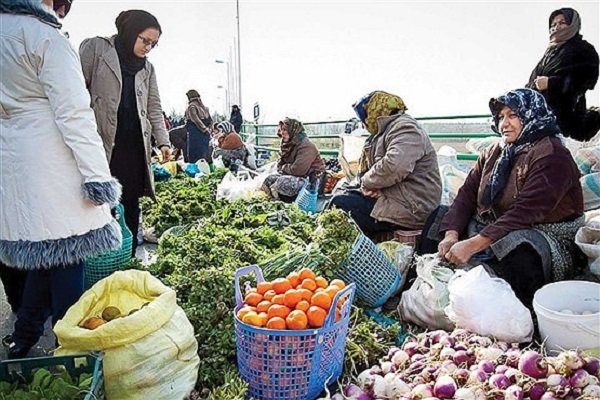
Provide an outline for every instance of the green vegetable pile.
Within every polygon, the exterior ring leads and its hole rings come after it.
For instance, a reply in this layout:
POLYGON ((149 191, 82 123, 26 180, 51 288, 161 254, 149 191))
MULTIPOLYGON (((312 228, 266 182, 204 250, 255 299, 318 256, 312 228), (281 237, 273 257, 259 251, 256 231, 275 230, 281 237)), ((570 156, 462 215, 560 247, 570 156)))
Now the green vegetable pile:
POLYGON ((83 373, 77 378, 71 377, 68 372, 64 371, 59 374, 55 374, 44 368, 40 368, 34 372, 30 383, 26 385, 16 383, 0 382, 0 400, 73 400, 84 399, 88 393, 93 379, 92 375, 87 373, 83 373))
MULTIPOLYGON (((335 209, 320 213, 316 218, 299 210, 296 205, 256 198, 227 202, 215 200, 216 187, 224 175, 214 174, 198 182, 188 178, 177 178, 157 184, 157 204, 144 204, 144 225, 154 227, 158 236, 167 231, 158 241, 158 260, 146 268, 135 262, 130 264, 130 268, 145 268, 177 292, 179 302, 193 326, 199 347, 198 353, 201 360, 197 389, 214 400, 243 398, 246 387, 237 375, 230 372, 236 367, 236 351, 233 315, 235 305, 233 279, 236 269, 254 264, 260 265, 267 280, 271 280, 308 266, 316 273, 330 279, 338 277, 338 268, 351 249, 358 232, 346 213, 335 209)), ((389 337, 382 337, 384 329, 358 311, 354 311, 348 343, 347 371, 354 371, 372 363, 387 353, 385 347, 398 332, 391 328, 389 337)))

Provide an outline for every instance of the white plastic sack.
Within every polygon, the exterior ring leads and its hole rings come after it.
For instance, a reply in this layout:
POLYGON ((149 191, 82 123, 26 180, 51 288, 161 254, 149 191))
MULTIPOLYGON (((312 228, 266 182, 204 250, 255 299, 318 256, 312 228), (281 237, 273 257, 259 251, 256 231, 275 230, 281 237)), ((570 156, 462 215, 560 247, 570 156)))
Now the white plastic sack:
POLYGON ((456 197, 458 192, 463 185, 468 174, 464 171, 460 169, 455 165, 451 164, 445 164, 440 169, 440 173, 442 180, 442 194, 441 205, 451 205, 456 197))
POLYGON ((596 219, 592 219, 577 231, 575 238, 575 242, 576 244, 588 258, 588 263, 590 270, 590 272, 600 278, 600 220, 596 219))
POLYGON ((417 263, 416 267, 417 277, 411 288, 403 293, 399 306, 399 310, 402 320, 409 321, 421 326, 431 329, 439 329, 452 330, 455 326, 446 315, 444 310, 449 303, 448 282, 455 272, 448 268, 439 265, 440 261, 437 255, 430 254, 417 257, 417 263))
POLYGON ((465 147, 470 153, 477 154, 481 154, 483 151, 497 143, 502 139, 497 136, 488 136, 490 137, 481 138, 469 139, 465 145, 465 147))
POLYGON ((584 148, 580 148, 576 150, 574 158, 577 165, 582 174, 588 174, 596 172, 600 172, 600 146, 594 146, 592 147, 584 148))
POLYGON ((583 196, 584 202, 584 210, 587 211, 595 209, 600 207, 600 172, 596 172, 584 176, 580 178, 580 183, 582 187, 583 196))
POLYGON ((340 135, 340 145, 338 159, 341 167, 348 180, 349 181, 355 177, 358 172, 360 158, 364 144, 368 136, 368 132, 366 130, 367 136, 357 135, 356 132, 360 130, 355 130, 353 134, 344 134, 340 135))
POLYGON ((481 265, 468 271, 458 269, 448 284, 450 302, 445 311, 448 317, 459 327, 486 336, 492 336, 500 340, 512 343, 530 342, 534 329, 531 313, 518 299, 509 284, 501 278, 492 278, 481 265))

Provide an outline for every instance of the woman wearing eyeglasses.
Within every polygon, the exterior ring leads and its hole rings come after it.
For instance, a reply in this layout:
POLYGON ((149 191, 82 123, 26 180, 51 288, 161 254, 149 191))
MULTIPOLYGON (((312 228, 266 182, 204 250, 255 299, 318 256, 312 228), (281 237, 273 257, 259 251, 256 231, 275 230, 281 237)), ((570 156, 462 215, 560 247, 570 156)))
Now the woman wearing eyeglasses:
POLYGON ((580 33, 581 25, 580 17, 576 10, 569 8, 562 8, 552 12, 549 18, 549 44, 542 58, 532 72, 527 87, 539 91, 544 97, 548 105, 556 116, 558 124, 563 134, 577 140, 589 140, 600 130, 600 111, 597 106, 586 110, 585 92, 594 88, 598 80, 599 74, 599 58, 598 54, 592 45, 583 39, 580 33))
MULTIPOLYGON (((83 71, 88 89, 91 95, 91 104, 96 116, 98 131, 102 139, 112 174, 119 179, 123 187, 122 203, 124 207, 127 226, 135 237, 139 226, 139 198, 145 195, 154 197, 153 176, 150 166, 151 162, 151 135, 155 139, 157 146, 161 151, 164 159, 170 159, 170 143, 164 123, 154 67, 147 59, 147 55, 157 44, 162 32, 160 25, 154 16, 143 10, 128 10, 120 13, 116 20, 117 35, 110 37, 96 37, 84 40, 79 48, 83 71)), ((132 254, 135 254, 137 243, 133 240, 132 254)))

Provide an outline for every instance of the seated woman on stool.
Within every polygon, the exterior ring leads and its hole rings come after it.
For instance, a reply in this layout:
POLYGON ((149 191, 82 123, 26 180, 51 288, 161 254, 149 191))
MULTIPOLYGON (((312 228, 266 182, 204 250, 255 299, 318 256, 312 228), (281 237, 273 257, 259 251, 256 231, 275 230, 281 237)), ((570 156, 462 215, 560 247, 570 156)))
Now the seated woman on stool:
POLYGON ((490 107, 498 133, 502 135, 502 141, 487 150, 481 155, 458 193, 454 202, 444 216, 440 209, 430 217, 423 231, 420 253, 437 252, 448 261, 459 266, 470 261, 477 264, 482 261, 492 268, 496 274, 510 284, 518 298, 527 306, 531 307, 534 292, 547 282, 562 280, 573 276, 576 247, 574 241, 576 231, 583 223, 583 201, 578 169, 569 152, 556 135, 560 133, 554 114, 549 110, 542 94, 529 89, 517 89, 491 100, 490 107), (435 239, 439 231, 445 236, 439 244, 435 239))
POLYGON ((330 205, 347 211, 363 231, 368 234, 398 230, 417 230, 421 229, 427 217, 439 204, 441 196, 441 183, 436 153, 426 133, 416 120, 405 112, 406 108, 402 99, 395 95, 380 91, 375 91, 362 98, 353 107, 358 116, 371 135, 365 143, 360 160, 360 168, 357 180, 344 188, 332 198, 330 205))
POLYGON ((325 170, 325 165, 316 146, 308 138, 300 121, 286 117, 284 120, 279 122, 279 129, 277 134, 281 139, 280 151, 281 155, 277 165, 277 173, 268 176, 260 189, 273 198, 288 202, 292 202, 296 197, 309 177, 318 178, 325 170))

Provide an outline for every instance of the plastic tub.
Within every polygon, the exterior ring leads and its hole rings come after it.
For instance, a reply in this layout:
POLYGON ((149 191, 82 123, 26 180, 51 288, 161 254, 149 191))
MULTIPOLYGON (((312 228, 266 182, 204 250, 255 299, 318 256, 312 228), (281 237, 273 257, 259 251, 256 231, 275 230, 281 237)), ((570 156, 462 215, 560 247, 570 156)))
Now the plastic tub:
POLYGON ((586 281, 563 281, 546 285, 537 291, 534 296, 533 307, 538 319, 540 335, 545 342, 546 350, 550 352, 558 352, 562 350, 575 349, 590 350, 595 353, 600 350, 600 284, 586 281), (584 316, 582 312, 592 312, 584 316))

